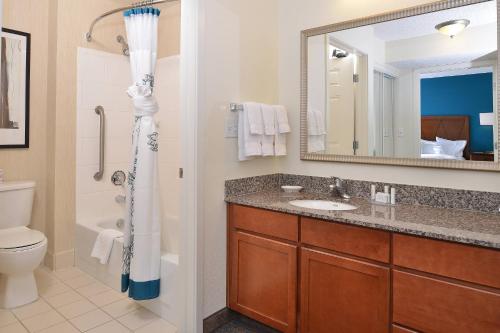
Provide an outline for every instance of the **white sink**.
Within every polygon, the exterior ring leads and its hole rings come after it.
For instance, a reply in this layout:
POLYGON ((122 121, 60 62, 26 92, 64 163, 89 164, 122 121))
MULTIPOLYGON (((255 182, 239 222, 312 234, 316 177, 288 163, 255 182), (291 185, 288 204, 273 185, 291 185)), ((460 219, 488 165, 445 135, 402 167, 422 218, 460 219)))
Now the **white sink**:
POLYGON ((319 210, 340 211, 356 210, 358 207, 345 203, 329 201, 321 200, 293 200, 288 203, 297 207, 315 209, 319 210))

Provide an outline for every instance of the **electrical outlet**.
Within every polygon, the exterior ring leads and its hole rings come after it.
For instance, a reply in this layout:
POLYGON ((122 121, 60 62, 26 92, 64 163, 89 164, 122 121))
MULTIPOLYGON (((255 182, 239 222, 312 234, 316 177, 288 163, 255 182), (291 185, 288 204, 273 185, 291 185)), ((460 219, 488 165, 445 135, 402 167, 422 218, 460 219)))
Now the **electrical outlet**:
POLYGON ((238 112, 232 112, 225 117, 224 136, 226 138, 237 138, 238 136, 238 112))

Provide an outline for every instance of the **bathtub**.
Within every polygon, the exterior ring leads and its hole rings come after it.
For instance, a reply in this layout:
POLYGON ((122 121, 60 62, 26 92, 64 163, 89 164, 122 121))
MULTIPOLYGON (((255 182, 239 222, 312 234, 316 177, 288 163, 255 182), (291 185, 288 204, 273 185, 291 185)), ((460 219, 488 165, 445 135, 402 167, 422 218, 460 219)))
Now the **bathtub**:
MULTIPOLYGON (((121 218, 109 218, 97 220, 85 220, 77 221, 75 231, 76 235, 75 240, 75 262, 77 267, 101 282, 120 292, 121 270, 121 262, 123 243, 123 238, 114 239, 112 250, 108 264, 104 265, 100 264, 97 259, 91 257, 91 252, 95 241, 100 231, 104 229, 112 229, 121 230, 123 227, 121 218)), ((160 297, 155 300, 138 302, 143 306, 149 309, 173 324, 178 326, 180 317, 180 298, 179 259, 178 255, 165 252, 161 254, 161 276, 160 297)))

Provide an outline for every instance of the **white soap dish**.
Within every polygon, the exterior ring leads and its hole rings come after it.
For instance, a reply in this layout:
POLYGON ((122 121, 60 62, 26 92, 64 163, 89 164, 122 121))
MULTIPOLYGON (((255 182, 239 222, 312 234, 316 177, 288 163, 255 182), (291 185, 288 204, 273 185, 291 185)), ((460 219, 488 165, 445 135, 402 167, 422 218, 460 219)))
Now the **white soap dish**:
POLYGON ((301 186, 281 186, 282 190, 287 193, 295 193, 299 192, 304 188, 301 186))

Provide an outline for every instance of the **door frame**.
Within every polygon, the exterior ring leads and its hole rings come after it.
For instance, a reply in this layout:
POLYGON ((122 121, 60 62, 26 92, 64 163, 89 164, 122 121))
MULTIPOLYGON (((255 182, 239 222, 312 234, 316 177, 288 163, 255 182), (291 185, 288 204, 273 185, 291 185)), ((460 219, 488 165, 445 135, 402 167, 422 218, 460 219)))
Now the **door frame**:
POLYGON ((203 182, 201 165, 199 157, 201 149, 201 139, 198 134, 199 124, 199 101, 201 88, 199 74, 200 62, 200 36, 204 26, 202 19, 204 11, 203 0, 182 0, 181 5, 181 59, 180 63, 181 79, 181 124, 182 164, 183 172, 181 210, 181 240, 180 259, 181 281, 183 293, 181 308, 182 317, 179 332, 201 333, 203 329, 203 233, 202 214, 203 210, 202 189, 203 182))

